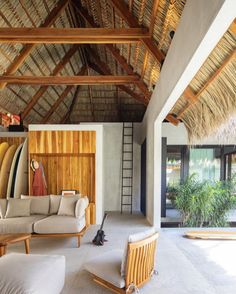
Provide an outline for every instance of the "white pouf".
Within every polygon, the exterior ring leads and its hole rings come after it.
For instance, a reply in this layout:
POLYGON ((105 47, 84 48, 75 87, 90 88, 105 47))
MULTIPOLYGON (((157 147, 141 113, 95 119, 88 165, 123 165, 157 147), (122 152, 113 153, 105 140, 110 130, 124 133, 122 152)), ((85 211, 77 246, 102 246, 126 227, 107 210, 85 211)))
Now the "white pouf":
POLYGON ((65 277, 65 256, 47 255, 20 254, 14 253, 4 255, 4 256, 0 258, 0 294, 7 294, 9 293, 14 294, 50 294, 57 294, 61 292, 64 285, 65 277))

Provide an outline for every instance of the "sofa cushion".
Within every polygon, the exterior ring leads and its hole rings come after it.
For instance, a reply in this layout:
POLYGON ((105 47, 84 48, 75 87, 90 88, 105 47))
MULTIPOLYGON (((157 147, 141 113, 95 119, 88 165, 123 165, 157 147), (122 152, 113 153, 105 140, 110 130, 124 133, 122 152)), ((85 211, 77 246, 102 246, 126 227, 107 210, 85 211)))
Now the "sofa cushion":
POLYGON ((75 194, 77 195, 68 195, 64 196, 60 195, 50 195, 50 209, 49 213, 50 215, 53 214, 57 214, 58 212, 61 200, 63 197, 68 198, 75 198, 76 200, 80 199, 81 195, 79 194, 75 194))
POLYGON ((62 196, 60 195, 50 195, 50 208, 49 212, 50 216, 52 214, 57 214, 59 209, 60 203, 62 196))
POLYGON ((126 273, 127 258, 128 252, 128 243, 132 243, 140 241, 145 239, 153 235, 156 231, 154 227, 151 227, 151 228, 141 232, 135 234, 129 235, 127 244, 126 245, 124 252, 121 266, 121 270, 120 270, 122 278, 123 277, 125 277, 126 273))
POLYGON ((56 294, 61 293, 62 289, 64 285, 65 275, 65 256, 49 255, 44 255, 28 254, 30 255, 23 254, 11 253, 4 256, 0 258, 0 270, 1 274, 0 285, 0 293, 4 294, 8 293, 15 294, 19 293, 24 294, 28 293, 35 294, 56 294))
POLYGON ((31 199, 30 212, 31 215, 48 215, 49 211, 49 200, 50 200, 49 196, 31 196, 21 195, 21 199, 31 199))
POLYGON ((5 218, 5 216, 7 208, 7 200, 5 199, 0 199, 0 217, 1 219, 5 218))
POLYGON ((108 252, 107 252, 96 257, 84 264, 85 269, 91 273, 110 283, 119 288, 124 288, 125 286, 125 282, 124 278, 121 277, 120 270, 122 259, 123 251, 121 250, 113 250, 108 252))
POLYGON ((70 216, 66 216, 52 215, 36 222, 34 225, 34 232, 40 234, 50 234, 71 233, 77 233, 81 231, 85 226, 85 218, 79 219, 70 216))
POLYGON ((83 197, 81 198, 76 202, 75 211, 75 217, 79 218, 79 219, 85 215, 85 209, 87 208, 88 204, 87 197, 83 197))
POLYGON ((39 220, 44 218, 46 216, 38 215, 33 215, 35 216, 23 217, 10 218, 4 219, 0 219, 0 234, 22 233, 32 233, 33 231, 33 226, 35 222, 39 220))
POLYGON ((30 208, 31 200, 29 199, 9 199, 8 201, 6 214, 5 217, 5 218, 9 218, 22 217, 30 216, 30 208))
POLYGON ((75 216, 75 206, 78 199, 73 197, 62 197, 59 208, 58 213, 58 215, 63 216, 75 216))

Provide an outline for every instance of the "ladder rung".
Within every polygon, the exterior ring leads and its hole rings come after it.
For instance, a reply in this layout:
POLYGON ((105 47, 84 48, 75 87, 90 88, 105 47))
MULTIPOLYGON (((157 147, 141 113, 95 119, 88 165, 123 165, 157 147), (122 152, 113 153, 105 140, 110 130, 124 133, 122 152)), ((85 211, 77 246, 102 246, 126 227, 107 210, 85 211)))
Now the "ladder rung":
POLYGON ((124 187, 129 188, 133 186, 131 185, 125 185, 127 186, 123 186, 124 189, 124 187))
POLYGON ((132 204, 122 204, 122 206, 132 206, 132 204))
POLYGON ((134 160, 124 160, 122 161, 128 162, 132 162, 134 160))
POLYGON ((124 179, 132 179, 132 177, 121 177, 124 179))
POLYGON ((132 170, 132 168, 123 168, 123 170, 132 170))

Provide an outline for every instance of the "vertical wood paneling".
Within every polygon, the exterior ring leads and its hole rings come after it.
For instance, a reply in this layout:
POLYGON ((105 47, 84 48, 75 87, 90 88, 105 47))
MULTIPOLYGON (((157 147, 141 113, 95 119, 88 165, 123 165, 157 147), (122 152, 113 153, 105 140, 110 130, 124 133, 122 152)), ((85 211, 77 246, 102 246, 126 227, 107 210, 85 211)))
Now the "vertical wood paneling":
POLYGON ((96 153, 96 131, 29 131, 29 153, 57 153, 61 154, 66 153, 76 153, 74 154, 83 153, 96 153))
MULTIPOLYGON (((96 135, 96 131, 29 131, 29 156, 30 160, 35 159, 42 162, 48 187, 48 194, 60 194, 63 189, 79 190, 81 194, 88 196, 90 201, 93 204, 91 214, 92 223, 95 223, 95 172, 96 135)), ((32 192, 33 171, 30 168, 29 179, 29 186, 30 195, 32 192)))

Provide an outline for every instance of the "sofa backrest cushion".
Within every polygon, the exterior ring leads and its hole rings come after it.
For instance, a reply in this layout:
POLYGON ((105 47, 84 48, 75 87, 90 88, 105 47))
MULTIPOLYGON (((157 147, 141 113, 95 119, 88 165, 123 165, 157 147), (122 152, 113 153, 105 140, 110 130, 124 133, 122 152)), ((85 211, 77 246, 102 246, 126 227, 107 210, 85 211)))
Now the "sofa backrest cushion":
POLYGON ((1 219, 5 218, 5 216, 7 208, 7 199, 0 199, 0 218, 3 218, 1 219))
POLYGON ((33 214, 42 215, 48 215, 49 213, 49 204, 50 200, 49 196, 33 196, 21 195, 21 199, 31 199, 31 201, 30 214, 35 215, 33 214))
POLYGON ((75 208, 76 202, 79 200, 75 197, 69 197, 65 196, 67 197, 62 197, 61 200, 58 212, 58 215, 63 216, 75 216, 75 208))
POLYGON ((153 235, 156 231, 154 227, 151 228, 146 230, 145 231, 130 235, 129 235, 127 244, 126 245, 123 256, 121 267, 121 275, 124 279, 126 275, 126 269, 128 253, 128 243, 131 243, 140 241, 145 239, 153 235))
POLYGON ((75 217, 80 219, 81 218, 85 215, 85 210, 87 207, 89 203, 88 197, 86 195, 85 197, 81 197, 77 202, 75 208, 75 217))
POLYGON ((30 211, 31 199, 9 199, 8 201, 6 214, 5 217, 6 218, 21 217, 25 217, 30 216, 30 211))
POLYGON ((57 214, 59 209, 60 204, 62 196, 60 195, 50 195, 50 209, 49 213, 50 215, 53 214, 57 214))

